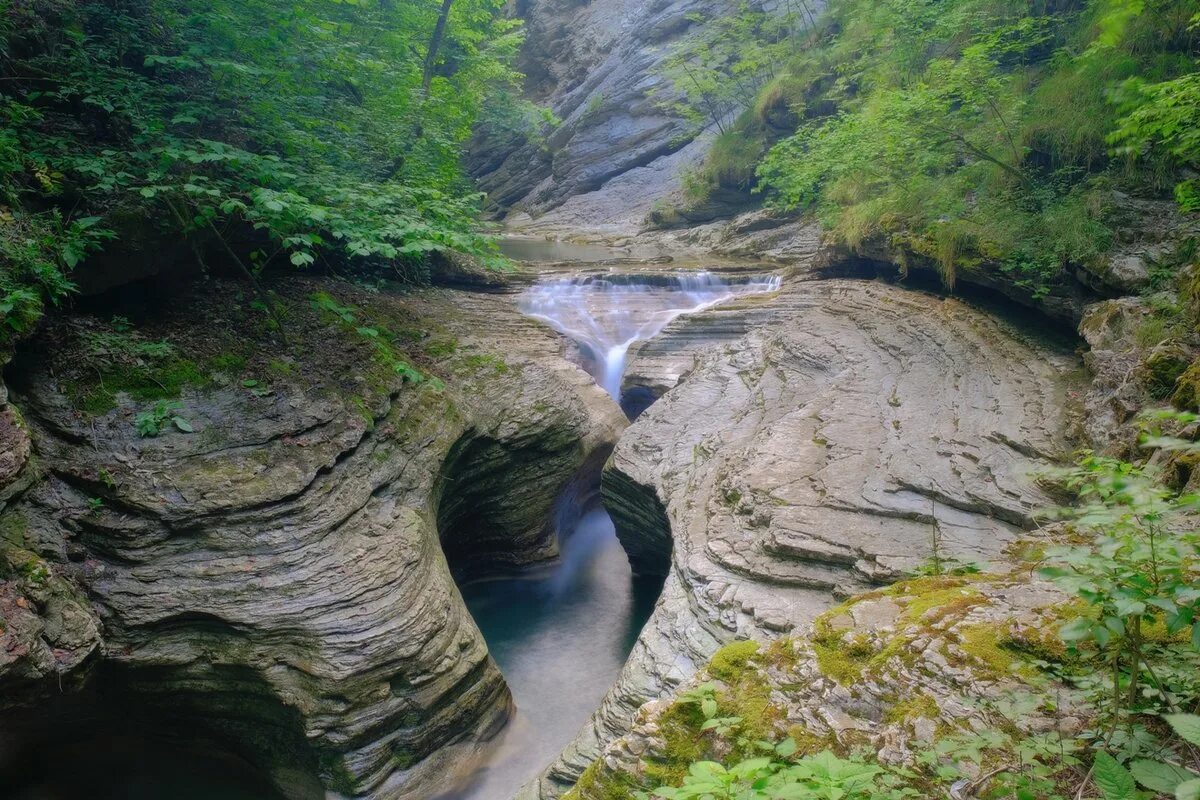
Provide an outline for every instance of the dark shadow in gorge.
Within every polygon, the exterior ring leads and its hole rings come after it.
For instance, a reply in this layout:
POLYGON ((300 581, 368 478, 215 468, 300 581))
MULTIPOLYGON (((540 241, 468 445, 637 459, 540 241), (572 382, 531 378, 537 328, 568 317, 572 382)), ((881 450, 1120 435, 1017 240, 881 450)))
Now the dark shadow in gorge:
MULTIPOLYGON (((839 258, 819 272, 822 277, 829 278, 876 280, 944 298, 953 297, 983 310, 994 316, 1011 324, 1022 332, 1064 350, 1073 350, 1080 342, 1076 321, 1062 316, 1055 316, 1035 304, 1031 298, 1013 296, 993 287, 960 277, 953 290, 947 290, 939 273, 932 267, 912 268, 905 274, 901 274, 894 263, 856 256, 839 258)), ((1080 305, 1102 299, 1099 295, 1080 295, 1080 305)))
MULTIPOLYGON (((281 787, 289 798, 321 798, 325 794, 316 778, 317 764, 304 741, 298 714, 282 707, 275 698, 242 681, 245 691, 202 691, 202 677, 196 676, 197 692, 180 691, 173 670, 139 670, 134 673, 112 664, 99 664, 79 691, 52 695, 33 707, 5 710, 0 733, 0 785, 9 800, 217 800, 282 800, 281 787), (176 686, 168 693, 155 686, 176 686)), ((231 676, 221 676, 228 686, 231 676)))

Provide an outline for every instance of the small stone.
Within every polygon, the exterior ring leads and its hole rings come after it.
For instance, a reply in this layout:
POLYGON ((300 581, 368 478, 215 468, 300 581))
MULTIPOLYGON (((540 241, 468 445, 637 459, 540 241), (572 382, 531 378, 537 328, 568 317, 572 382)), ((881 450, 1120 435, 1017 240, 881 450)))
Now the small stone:
POLYGON ((883 628, 888 628, 894 625, 901 612, 901 607, 890 598, 886 597, 876 600, 866 601, 853 604, 850 608, 850 612, 857 627, 872 630, 883 628))
POLYGON ((923 717, 913 720, 912 725, 914 737, 917 741, 926 742, 933 742, 936 732, 936 721, 923 717))

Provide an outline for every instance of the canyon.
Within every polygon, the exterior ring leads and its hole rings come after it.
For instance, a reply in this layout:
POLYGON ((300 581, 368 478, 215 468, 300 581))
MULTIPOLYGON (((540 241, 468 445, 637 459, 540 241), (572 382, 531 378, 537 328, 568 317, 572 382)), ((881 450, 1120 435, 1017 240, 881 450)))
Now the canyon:
MULTIPOLYGON (((817 220, 729 202, 671 229, 648 223, 656 204, 679 199, 683 175, 702 160, 714 138, 664 110, 663 58, 726 5, 706 0, 526 0, 514 6, 528 28, 521 60, 528 96, 562 119, 543 142, 484 128, 467 155, 517 269, 487 273, 465 259, 438 257, 428 286, 336 275, 261 276, 282 314, 265 316, 243 284, 222 278, 157 278, 100 289, 47 320, 4 369, 0 395, 0 766, 20 797, 74 797, 92 784, 119 794, 140 780, 172 793, 184 782, 207 797, 548 800, 579 792, 591 776, 633 774, 660 743, 662 714, 698 681, 735 679, 709 661, 732 645, 785 649, 769 688, 789 718, 823 734, 872 730, 881 749, 905 750, 908 733, 885 708, 910 670, 878 679, 865 702, 828 681, 813 641, 822 624, 865 634, 879 650, 929 638, 904 612, 920 602, 879 593, 935 563, 1009 575, 1024 549, 1050 541, 1036 514, 1059 501, 1042 476, 1082 446, 1128 452, 1135 414, 1152 399, 1150 362, 1166 364, 1170 392, 1195 353, 1185 343, 1147 349, 1136 331, 1152 314, 1151 275, 1158 258, 1200 227, 1166 201, 1123 200, 1132 233, 1103 264, 1081 267, 1038 296, 979 268, 962 269, 957 294, 931 280, 932 261, 900 269, 896 253, 877 241, 852 249, 828 240, 817 220), (81 754, 100 737, 112 737, 114 770, 81 754), (73 775, 54 770, 57 752, 91 767, 73 775), (396 344, 413 364, 381 360, 380 340, 396 344)), ((949 625, 1050 625, 1051 589, 1013 579, 984 584, 949 625)), ((973 676, 948 668, 920 686, 964 718, 973 676)), ((920 646, 935 673, 946 666, 920 646)))

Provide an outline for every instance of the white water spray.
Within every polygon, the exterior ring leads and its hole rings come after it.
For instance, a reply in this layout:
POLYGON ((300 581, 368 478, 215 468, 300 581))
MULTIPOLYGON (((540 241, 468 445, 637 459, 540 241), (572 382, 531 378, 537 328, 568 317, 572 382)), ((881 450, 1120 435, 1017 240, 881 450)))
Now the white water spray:
POLYGON ((600 386, 619 401, 628 350, 635 342, 655 336, 678 316, 698 312, 738 296, 778 290, 781 278, 773 275, 752 277, 748 280, 731 283, 710 272, 578 276, 539 282, 524 293, 519 302, 519 309, 527 315, 542 320, 578 343, 589 357, 589 370, 600 386))

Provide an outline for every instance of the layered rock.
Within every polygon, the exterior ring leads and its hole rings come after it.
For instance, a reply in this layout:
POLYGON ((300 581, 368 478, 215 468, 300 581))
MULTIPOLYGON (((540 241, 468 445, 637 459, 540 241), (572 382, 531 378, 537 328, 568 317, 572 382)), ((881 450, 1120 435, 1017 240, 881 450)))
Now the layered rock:
MULTIPOLYGON (((29 428, 17 406, 9 402, 8 388, 0 378, 0 684, 11 688, 11 692, 0 692, 0 709, 6 708, 14 695, 53 678, 59 680, 86 664, 100 642, 98 621, 79 587, 62 575, 60 570, 24 548, 27 519, 9 505, 38 478, 29 428)), ((0 353, 0 368, 8 362, 8 354, 0 353)))
POLYGON ((808 623, 835 599, 892 580, 930 560, 989 563, 1003 560, 1004 547, 1033 525, 1033 510, 1051 503, 1029 474, 1066 454, 1073 354, 963 303, 874 283, 833 280, 788 283, 774 300, 752 299, 679 320, 634 357, 629 373, 633 381, 682 379, 626 431, 605 471, 605 498, 636 569, 664 576, 663 595, 617 685, 582 735, 524 796, 556 797, 625 729, 638 706, 686 680, 722 643, 737 638, 769 639, 808 623))
POLYGON ((712 136, 697 136, 692 124, 666 110, 674 91, 658 69, 674 44, 686 37, 698 21, 730 13, 737 8, 714 0, 594 0, 582 3, 571 0, 532 0, 517 5, 516 11, 525 21, 528 39, 519 68, 528 76, 527 93, 532 100, 549 107, 562 121, 543 142, 518 139, 499 129, 477 139, 470 148, 471 170, 497 209, 509 214, 509 225, 532 231, 593 232, 628 235, 637 231, 656 200, 678 190, 682 174, 704 156, 712 136))
POLYGON ((845 758, 867 753, 868 762, 902 768, 930 796, 968 797, 985 788, 1007 763, 1022 763, 1015 752, 1031 737, 1077 736, 1091 720, 1080 693, 1039 672, 1034 663, 1063 657, 1064 649, 1052 632, 1060 624, 1067 595, 1047 584, 1030 580, 1028 568, 1011 575, 921 578, 861 596, 822 615, 811 625, 764 648, 744 640, 721 649, 687 686, 713 686, 720 715, 739 718, 731 733, 702 729, 704 716, 685 700, 653 700, 638 710, 630 732, 610 744, 570 795, 573 800, 597 800, 655 788, 666 775, 683 775, 694 759, 711 758, 734 763, 750 749, 738 744, 747 737, 778 742, 790 737, 797 749, 793 759, 829 750, 845 758), (1000 767, 984 772, 980 756, 969 756, 969 746, 929 765, 936 746, 960 740, 969 743, 982 731, 996 732, 988 741, 989 757, 1000 767), (949 787, 930 788, 929 774, 939 767, 945 771, 938 779, 949 787))
POLYGON ((135 430, 135 415, 154 412, 156 404, 116 391, 109 410, 80 411, 80 384, 88 378, 88 322, 67 321, 53 330, 18 371, 16 399, 25 412, 46 475, 6 511, 22 518, 21 546, 53 562, 55 572, 85 588, 102 623, 104 663, 147 703, 157 702, 213 731, 270 772, 289 797, 320 797, 326 790, 388 798, 428 797, 463 760, 453 745, 484 738, 509 711, 507 689, 456 589, 450 569, 478 570, 476 555, 518 564, 553 554, 553 533, 547 523, 554 498, 577 470, 606 456, 624 422, 616 407, 581 371, 560 358, 558 339, 518 316, 509 297, 427 291, 404 299, 333 286, 290 284, 280 287, 290 342, 276 340, 251 310, 233 313, 199 294, 138 329, 150 341, 161 336, 207 376, 183 386, 160 433, 143 439, 135 430), (379 360, 371 337, 309 306, 306 293, 330 291, 376 334, 419 340, 420 367, 438 378, 412 385, 379 360), (249 361, 219 352, 249 344, 249 361))

